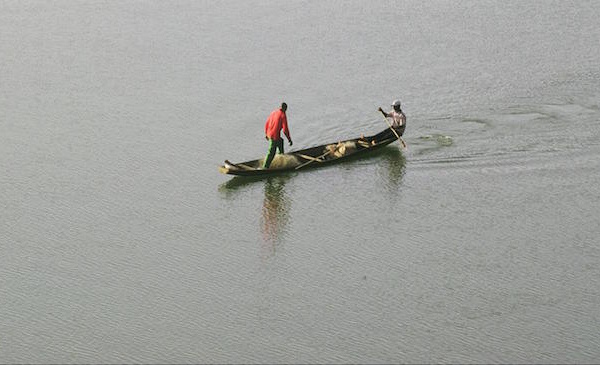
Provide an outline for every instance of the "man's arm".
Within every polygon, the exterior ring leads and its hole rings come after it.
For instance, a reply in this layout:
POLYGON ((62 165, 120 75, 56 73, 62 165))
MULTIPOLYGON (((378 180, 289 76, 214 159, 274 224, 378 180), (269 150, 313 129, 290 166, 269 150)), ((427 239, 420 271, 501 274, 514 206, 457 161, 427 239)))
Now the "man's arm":
POLYGON ((378 111, 380 111, 383 115, 383 116, 387 118, 388 116, 389 118, 389 114, 388 114, 384 111, 383 110, 380 106, 378 109, 378 111))
POLYGON ((283 131, 288 140, 290 147, 293 143, 290 134, 287 121, 287 117, 284 113, 282 120, 282 123, 283 131))
POLYGON ((270 119, 268 118, 265 124, 264 130, 265 134, 265 139, 268 140, 269 140, 268 132, 269 124, 270 119))

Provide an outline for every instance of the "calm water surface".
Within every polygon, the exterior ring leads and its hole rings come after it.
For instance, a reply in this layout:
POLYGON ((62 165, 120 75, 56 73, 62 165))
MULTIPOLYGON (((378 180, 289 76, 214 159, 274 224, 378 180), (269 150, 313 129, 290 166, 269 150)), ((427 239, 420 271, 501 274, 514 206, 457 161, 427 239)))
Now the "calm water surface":
POLYGON ((289 2, 259 1, 3 1, 0 10, 0 363, 388 363, 596 363, 600 361, 600 249, 600 163, 600 2, 591 1, 403 1, 289 2), (266 151, 262 130, 267 114, 284 99, 289 105, 290 127, 296 149, 379 131, 386 127, 376 109, 401 97, 408 120, 405 151, 397 144, 366 158, 326 168, 260 180, 232 179, 216 172, 222 160, 242 161, 261 157, 266 151))

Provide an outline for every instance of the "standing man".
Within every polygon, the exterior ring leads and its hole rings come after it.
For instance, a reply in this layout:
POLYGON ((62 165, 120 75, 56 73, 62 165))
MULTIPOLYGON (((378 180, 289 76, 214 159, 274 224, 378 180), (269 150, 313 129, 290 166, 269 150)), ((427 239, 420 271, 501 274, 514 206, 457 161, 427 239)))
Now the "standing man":
POLYGON ((382 113, 385 118, 390 118, 392 121, 391 125, 398 134, 400 136, 402 136, 406 127, 406 117, 401 108, 401 104, 400 100, 395 100, 392 104, 393 110, 388 113, 386 113, 380 106, 378 110, 382 113))
POLYGON ((279 149, 279 153, 283 154, 284 152, 283 141, 280 135, 282 129, 288 140, 290 146, 294 145, 289 132, 286 114, 287 104, 283 102, 280 108, 273 111, 268 118, 265 125, 265 137, 269 142, 269 149, 264 161, 263 168, 268 169, 275 155, 277 149, 279 149))

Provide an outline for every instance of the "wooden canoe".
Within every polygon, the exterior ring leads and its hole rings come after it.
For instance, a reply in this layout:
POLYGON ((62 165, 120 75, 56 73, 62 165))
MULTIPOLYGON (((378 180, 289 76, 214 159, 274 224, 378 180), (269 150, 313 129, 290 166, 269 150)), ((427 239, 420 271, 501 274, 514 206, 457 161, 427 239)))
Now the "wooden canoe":
POLYGON ((263 159, 259 159, 238 163, 233 163, 227 160, 219 167, 219 171, 224 174, 243 176, 263 176, 306 169, 315 167, 319 167, 335 163, 379 149, 397 140, 397 136, 392 130, 388 128, 379 133, 372 136, 368 136, 341 141, 308 148, 283 154, 277 154, 268 169, 262 169, 263 159))

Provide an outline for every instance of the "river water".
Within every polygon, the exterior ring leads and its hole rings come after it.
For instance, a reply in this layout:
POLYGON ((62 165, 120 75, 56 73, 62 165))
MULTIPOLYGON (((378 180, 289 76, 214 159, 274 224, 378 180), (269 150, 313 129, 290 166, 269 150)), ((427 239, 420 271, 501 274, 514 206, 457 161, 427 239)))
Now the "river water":
POLYGON ((600 361, 600 186, 600 1, 233 1, 2 1, 0 10, 0 363, 425 363, 596 363, 600 361), (267 149, 262 130, 267 114, 285 100, 295 149, 375 133, 386 127, 376 108, 386 107, 398 97, 408 118, 405 151, 397 143, 374 155, 344 164, 260 180, 233 179, 216 171, 224 159, 239 162, 262 157, 267 149))

